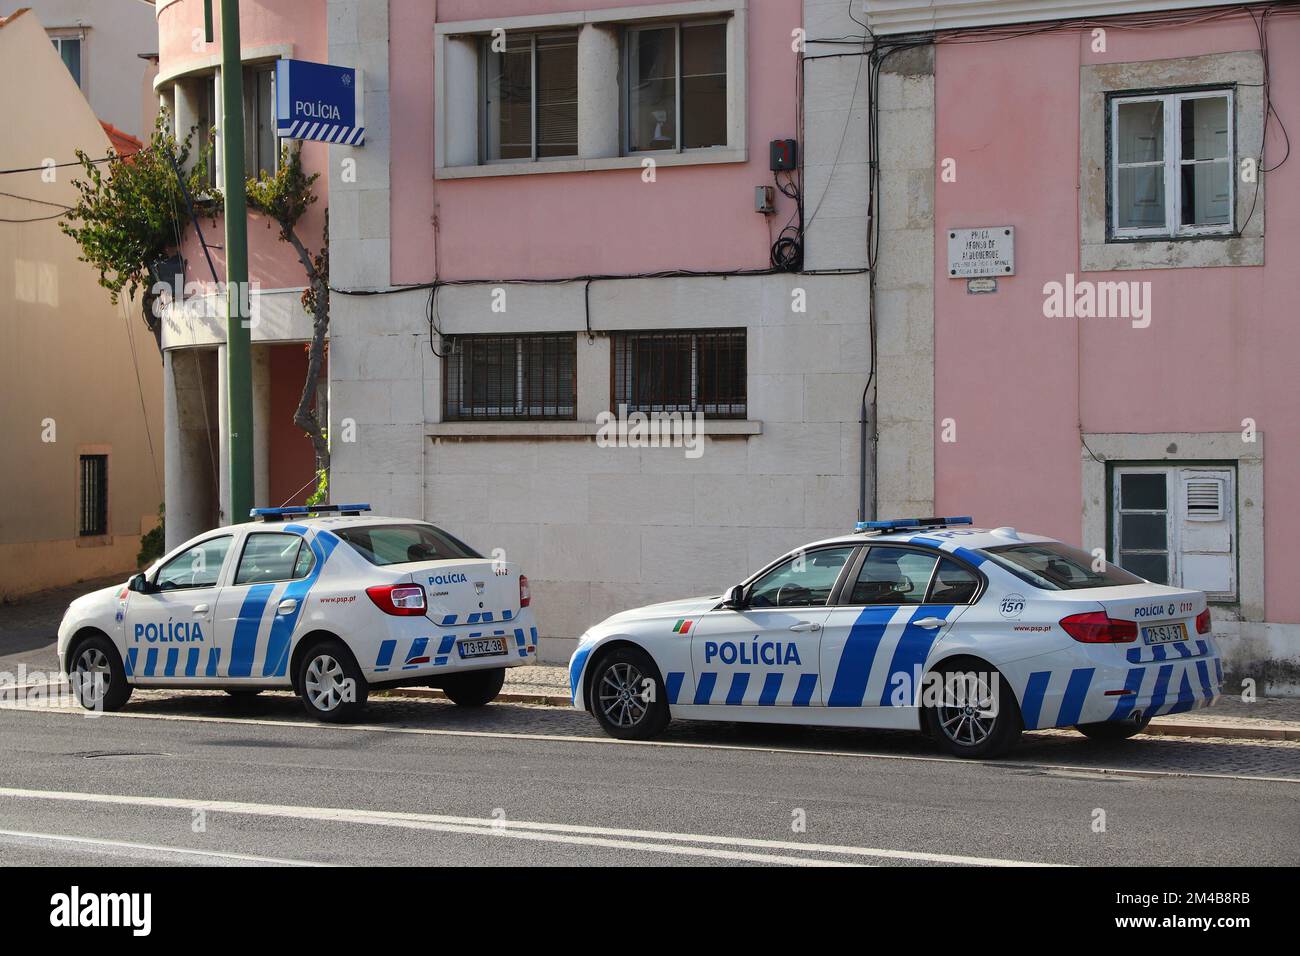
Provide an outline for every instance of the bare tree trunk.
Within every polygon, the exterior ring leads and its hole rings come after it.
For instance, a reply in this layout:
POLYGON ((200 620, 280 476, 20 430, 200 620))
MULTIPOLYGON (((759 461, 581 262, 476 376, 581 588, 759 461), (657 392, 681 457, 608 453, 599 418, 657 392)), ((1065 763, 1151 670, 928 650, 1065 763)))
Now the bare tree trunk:
POLYGON ((329 324, 328 255, 325 247, 315 261, 292 227, 283 230, 304 267, 313 296, 313 335, 308 352, 308 368, 302 392, 293 418, 294 424, 308 435, 314 447, 318 471, 329 470, 330 454, 324 426, 314 405, 317 385, 324 359, 326 338, 329 324))

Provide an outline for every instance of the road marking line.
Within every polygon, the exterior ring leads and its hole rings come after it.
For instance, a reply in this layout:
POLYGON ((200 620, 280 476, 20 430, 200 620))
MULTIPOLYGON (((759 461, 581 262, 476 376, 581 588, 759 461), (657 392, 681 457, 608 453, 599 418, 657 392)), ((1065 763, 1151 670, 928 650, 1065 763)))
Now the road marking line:
POLYGON ((847 865, 832 860, 723 849, 717 847, 745 847, 755 850, 775 850, 863 858, 966 865, 1001 866, 1055 866, 1035 862, 927 852, 661 831, 395 811, 315 807, 162 797, 32 790, 21 788, 0 788, 0 796, 6 797, 176 809, 202 809, 208 812, 386 826, 618 848, 756 862, 822 866, 847 865), (680 846, 676 843, 704 844, 700 846, 680 846))
POLYGON ((0 837, 10 837, 33 840, 73 843, 116 849, 127 849, 176 855, 211 857, 243 863, 263 863, 272 865, 312 867, 335 866, 330 864, 218 851, 174 847, 67 835, 10 830, 0 830, 0 837))
POLYGON ((208 812, 360 824, 483 836, 499 836, 536 842, 546 842, 748 862, 819 867, 859 865, 832 860, 608 838, 553 832, 532 832, 501 821, 393 812, 304 807, 138 796, 40 791, 0 788, 0 796, 135 806, 148 806, 178 809, 203 809, 208 812))
POLYGON ((1046 763, 1036 763, 869 752, 654 740, 645 741, 621 740, 611 737, 493 731, 450 730, 430 728, 397 727, 369 724, 329 724, 321 722, 174 714, 155 714, 124 712, 84 714, 80 711, 51 709, 40 707, 4 707, 0 710, 78 716, 88 719, 113 718, 286 727, 310 730, 382 733, 609 745, 756 752, 805 756, 820 756, 908 762, 937 763, 994 769, 1071 770, 1147 778, 1171 777, 1201 779, 1218 779, 1300 785, 1300 777, 1280 777, 1186 771, 1096 767, 1046 763))

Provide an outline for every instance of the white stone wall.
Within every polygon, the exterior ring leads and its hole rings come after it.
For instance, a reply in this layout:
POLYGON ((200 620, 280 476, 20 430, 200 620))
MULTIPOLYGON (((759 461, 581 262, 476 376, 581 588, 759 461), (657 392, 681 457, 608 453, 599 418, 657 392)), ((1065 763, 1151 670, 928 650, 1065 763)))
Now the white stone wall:
POLYGON ((548 659, 561 659, 584 628, 616 611, 654 601, 719 591, 793 546, 850 528, 857 516, 858 412, 869 354, 865 321, 865 275, 623 280, 594 284, 591 291, 592 340, 586 334, 579 286, 507 286, 507 313, 490 313, 491 286, 462 286, 440 292, 439 309, 442 331, 575 331, 578 344, 578 419, 588 433, 542 438, 535 423, 440 427, 442 364, 429 348, 425 291, 378 297, 336 297, 331 358, 332 493, 336 500, 367 500, 383 512, 424 517, 467 539, 484 553, 500 548, 530 576, 548 659), (595 442, 595 415, 610 406, 610 330, 723 327, 747 328, 749 427, 761 433, 705 437, 701 456, 691 460, 682 448, 602 448, 595 442), (807 313, 792 312, 795 288, 807 292, 807 313), (355 422, 355 442, 343 442, 344 418, 355 422))

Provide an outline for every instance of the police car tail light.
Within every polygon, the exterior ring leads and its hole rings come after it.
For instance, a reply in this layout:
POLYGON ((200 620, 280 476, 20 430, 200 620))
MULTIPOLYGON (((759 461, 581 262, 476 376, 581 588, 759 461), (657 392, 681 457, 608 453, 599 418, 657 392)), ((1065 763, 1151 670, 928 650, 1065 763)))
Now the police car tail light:
POLYGON ((1070 615, 1060 620, 1060 625, 1074 640, 1085 643, 1125 643, 1134 641, 1137 636, 1136 622, 1111 619, 1105 611, 1095 611, 1070 615))
POLYGON ((519 581, 519 600, 520 608, 530 606, 530 592, 528 580, 526 576, 520 574, 519 581))
POLYGON ((366 592, 373 602, 385 613, 400 616, 423 616, 426 610, 425 592, 420 585, 402 584, 400 585, 378 585, 367 588, 366 592))
POLYGON ((1206 634, 1211 632, 1212 628, 1209 608, 1207 608, 1197 615, 1195 622, 1196 626, 1196 630, 1198 634, 1206 634))

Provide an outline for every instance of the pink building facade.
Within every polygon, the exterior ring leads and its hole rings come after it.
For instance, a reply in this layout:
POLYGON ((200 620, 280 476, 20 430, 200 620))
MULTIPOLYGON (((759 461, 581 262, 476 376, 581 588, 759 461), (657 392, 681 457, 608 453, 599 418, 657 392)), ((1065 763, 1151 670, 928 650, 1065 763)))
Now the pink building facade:
POLYGON ((1156 5, 1139 3, 1011 4, 1006 23, 991 23, 968 3, 900 4, 872 24, 892 42, 921 26, 940 29, 926 48, 934 92, 933 427, 935 513, 973 513, 977 524, 1017 526, 1079 542, 1152 579, 1206 589, 1235 674, 1275 691, 1296 691, 1300 654, 1300 593, 1293 585, 1300 517, 1290 505, 1300 485, 1300 422, 1296 415, 1300 350, 1295 339, 1295 261, 1300 243, 1300 164, 1289 160, 1281 121, 1294 112, 1300 83, 1300 16, 1262 4, 1242 13, 1205 4, 1139 25, 1128 15, 1156 5), (1014 231, 1014 272, 972 285, 954 273, 947 239, 961 229, 1010 226, 1014 231), (1047 8, 1087 19, 1059 24, 1036 22, 1047 8))

